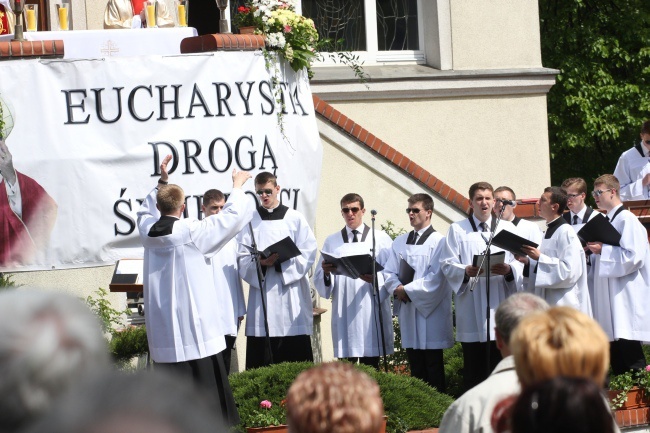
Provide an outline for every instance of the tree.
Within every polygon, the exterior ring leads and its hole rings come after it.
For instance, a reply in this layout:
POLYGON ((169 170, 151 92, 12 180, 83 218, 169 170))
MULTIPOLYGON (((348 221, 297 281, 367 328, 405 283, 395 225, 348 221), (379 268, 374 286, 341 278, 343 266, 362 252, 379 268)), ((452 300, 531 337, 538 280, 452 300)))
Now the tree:
POLYGON ((558 184, 568 177, 582 176, 589 183, 601 174, 613 172, 619 155, 638 141, 640 125, 650 117, 650 2, 646 0, 539 0, 540 9, 542 57, 544 66, 561 70, 556 83, 548 94, 549 137, 551 156, 551 175, 553 184, 558 184))

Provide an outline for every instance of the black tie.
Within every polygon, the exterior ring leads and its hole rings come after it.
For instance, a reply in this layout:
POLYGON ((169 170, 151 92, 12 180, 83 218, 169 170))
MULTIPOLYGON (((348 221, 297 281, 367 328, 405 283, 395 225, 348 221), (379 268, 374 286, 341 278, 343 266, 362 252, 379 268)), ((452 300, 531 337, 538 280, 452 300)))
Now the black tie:
POLYGON ((573 225, 577 225, 578 223, 578 217, 579 216, 575 215, 573 217, 573 225))
POLYGON ((418 234, 416 231, 412 231, 411 233, 410 231, 407 241, 407 245, 414 245, 416 242, 418 234))
POLYGON ((608 220, 606 221, 610 221, 610 220, 609 216, 606 215, 605 218, 608 220))
POLYGON ((487 226, 488 225, 484 222, 482 222, 478 225, 480 226, 482 230, 480 231, 485 232, 487 232, 488 231, 487 226))
POLYGON ((358 238, 357 236, 359 232, 359 231, 355 229, 356 230, 352 230, 353 236, 352 242, 358 242, 358 238))
POLYGON ((414 231, 413 242, 414 245, 418 244, 417 243, 418 237, 419 235, 417 231, 414 231))

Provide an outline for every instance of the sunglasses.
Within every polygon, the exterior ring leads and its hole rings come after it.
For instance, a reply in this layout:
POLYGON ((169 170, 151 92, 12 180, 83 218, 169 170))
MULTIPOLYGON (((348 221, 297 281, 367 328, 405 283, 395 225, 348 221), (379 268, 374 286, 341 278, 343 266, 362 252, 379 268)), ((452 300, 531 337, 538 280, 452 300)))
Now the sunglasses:
POLYGON ((595 198, 600 196, 605 192, 616 190, 613 188, 609 188, 611 189, 601 190, 596 190, 592 191, 592 196, 595 198))
POLYGON ((265 194, 267 195, 271 195, 273 191, 272 189, 260 189, 262 190, 257 190, 256 193, 257 195, 261 196, 265 194))
POLYGON ((418 214, 421 210, 422 209, 416 208, 407 208, 406 211, 407 214, 411 213, 418 214))
POLYGON ((346 214, 350 212, 351 212, 354 214, 356 214, 361 209, 358 207, 353 207, 351 208, 345 207, 341 209, 342 213, 346 214))

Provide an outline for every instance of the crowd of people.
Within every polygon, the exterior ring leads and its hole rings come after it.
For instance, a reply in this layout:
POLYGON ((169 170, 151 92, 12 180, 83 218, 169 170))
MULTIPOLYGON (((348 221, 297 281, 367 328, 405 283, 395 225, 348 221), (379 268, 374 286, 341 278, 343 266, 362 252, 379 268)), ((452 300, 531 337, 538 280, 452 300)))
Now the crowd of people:
MULTIPOLYGON (((366 212, 363 197, 351 192, 339 200, 344 227, 326 238, 312 281, 319 295, 332 300, 332 335, 335 358, 379 367, 380 358, 393 352, 392 316, 397 316, 412 375, 443 392, 446 386, 442 350, 460 341, 464 359, 464 394, 446 411, 440 431, 573 431, 608 432, 618 430, 601 394, 609 364, 614 374, 646 366, 641 342, 650 340, 650 297, 644 295, 650 281, 650 251, 646 229, 621 201, 646 193, 650 178, 630 151, 623 154, 616 170, 626 183, 610 173, 595 179, 591 195, 621 240, 609 242, 584 242, 576 233, 601 213, 585 205, 588 184, 581 178, 569 178, 559 187, 545 187, 537 204, 547 230, 515 216, 516 195, 512 188, 479 182, 470 185, 470 216, 452 224, 445 236, 432 228, 433 198, 424 192, 408 197, 406 212, 412 230, 392 240, 386 233, 372 230, 363 220, 366 212), (531 242, 514 253, 491 244, 493 236, 507 231, 531 242), (578 422, 576 417, 587 410, 599 412, 578 422), (577 424, 597 427, 579 430, 577 424)), ((289 361, 313 361, 311 342, 313 326, 310 272, 316 260, 318 242, 301 213, 280 203, 278 178, 267 171, 254 177, 256 202, 242 191, 251 174, 233 169, 233 186, 228 199, 218 190, 208 190, 203 197, 203 219, 183 218, 186 197, 181 187, 169 183, 170 155, 161 162, 159 181, 138 210, 138 227, 144 250, 144 298, 149 349, 157 376, 141 384, 154 398, 143 406, 103 397, 118 390, 122 379, 107 371, 108 357, 94 319, 69 298, 12 290, 0 295, 0 431, 17 431, 29 421, 31 431, 110 431, 128 420, 150 426, 165 425, 169 431, 202 431, 206 425, 237 425, 239 417, 228 379, 230 357, 239 325, 246 315, 246 369, 289 361), (250 286, 247 307, 243 298, 242 279, 250 286), (177 397, 155 391, 173 385, 177 397), (205 397, 195 404, 194 384, 205 397), (173 403, 186 391, 182 406, 173 403), (193 423, 187 415, 207 421, 193 423)), ((324 364, 301 375, 287 395, 288 420, 294 432, 358 431, 374 432, 382 411, 377 385, 345 363, 324 364)), ((650 121, 642 125, 640 151, 646 165, 650 143, 650 121)))

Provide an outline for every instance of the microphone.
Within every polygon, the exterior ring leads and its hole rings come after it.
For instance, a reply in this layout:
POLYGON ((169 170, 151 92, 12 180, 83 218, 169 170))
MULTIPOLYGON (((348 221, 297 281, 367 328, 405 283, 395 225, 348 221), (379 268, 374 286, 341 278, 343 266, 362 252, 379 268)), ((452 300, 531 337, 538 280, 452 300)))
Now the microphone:
POLYGON ((374 216, 377 214, 377 211, 373 209, 371 211, 371 215, 374 216))
POLYGON ((497 199, 497 201, 501 202, 504 206, 508 206, 507 205, 514 207, 516 206, 516 202, 512 200, 501 199, 497 199))

